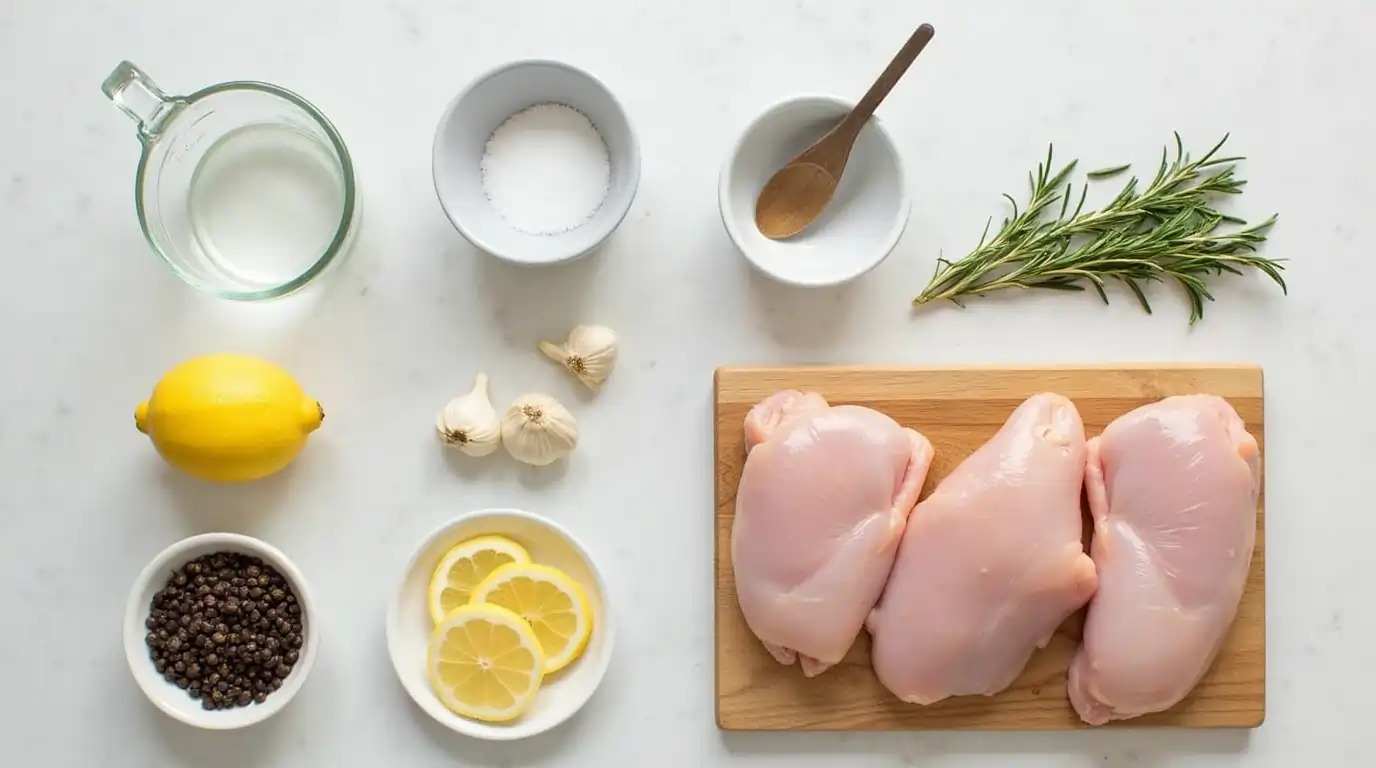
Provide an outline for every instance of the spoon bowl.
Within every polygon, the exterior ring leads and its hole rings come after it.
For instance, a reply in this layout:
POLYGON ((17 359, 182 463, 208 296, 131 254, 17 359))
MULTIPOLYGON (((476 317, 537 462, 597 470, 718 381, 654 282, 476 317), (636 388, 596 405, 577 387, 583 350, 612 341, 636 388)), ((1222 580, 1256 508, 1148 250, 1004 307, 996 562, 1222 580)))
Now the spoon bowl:
POLYGON ((755 217, 762 234, 772 239, 786 238, 798 233, 819 216, 834 196, 839 181, 825 167, 808 161, 785 166, 768 181, 757 199, 755 217))

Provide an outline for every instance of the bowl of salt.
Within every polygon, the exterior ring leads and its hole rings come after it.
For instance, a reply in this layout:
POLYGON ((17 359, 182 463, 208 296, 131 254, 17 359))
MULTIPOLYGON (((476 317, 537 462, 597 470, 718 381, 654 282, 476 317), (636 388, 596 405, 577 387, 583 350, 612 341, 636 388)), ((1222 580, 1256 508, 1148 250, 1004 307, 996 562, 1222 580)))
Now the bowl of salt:
POLYGON ((595 250, 617 229, 633 202, 641 175, 638 141, 623 107, 603 82, 586 72, 556 60, 524 60, 500 66, 478 77, 450 102, 435 133, 432 158, 433 183, 439 202, 450 222, 472 245, 503 260, 528 265, 552 264, 577 259, 595 250))

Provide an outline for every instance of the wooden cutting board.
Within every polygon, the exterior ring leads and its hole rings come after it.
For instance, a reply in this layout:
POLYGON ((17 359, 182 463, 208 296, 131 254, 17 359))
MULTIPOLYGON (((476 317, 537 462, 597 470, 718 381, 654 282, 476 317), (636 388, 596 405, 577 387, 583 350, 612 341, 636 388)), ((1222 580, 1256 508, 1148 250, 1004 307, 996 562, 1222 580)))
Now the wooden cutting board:
MULTIPOLYGON (((1046 649, 1036 653, 1014 686, 994 697, 958 697, 925 708, 903 703, 880 686, 869 665, 869 637, 863 632, 843 662, 815 679, 805 679, 798 668, 775 663, 748 629, 737 603, 730 556, 730 539, 736 490, 744 460, 743 421, 749 408, 776 390, 791 388, 817 391, 834 404, 849 403, 871 407, 928 436, 937 451, 922 496, 994 432, 1024 398, 1042 391, 1055 391, 1074 400, 1091 438, 1116 417, 1142 404, 1173 394, 1210 393, 1229 399, 1259 443, 1263 443, 1263 379, 1260 367, 1245 365, 1209 366, 1134 366, 993 369, 989 368, 897 368, 891 367, 719 368, 715 377, 716 474, 716 695, 718 727, 728 730, 1057 730, 1083 727, 1066 698, 1066 672, 1079 641, 1084 616, 1078 613, 1063 625, 1046 649)), ((1264 516, 1259 516, 1256 551, 1237 619, 1215 665, 1188 698, 1170 711, 1127 721, 1131 726, 1257 727, 1265 714, 1264 516)))

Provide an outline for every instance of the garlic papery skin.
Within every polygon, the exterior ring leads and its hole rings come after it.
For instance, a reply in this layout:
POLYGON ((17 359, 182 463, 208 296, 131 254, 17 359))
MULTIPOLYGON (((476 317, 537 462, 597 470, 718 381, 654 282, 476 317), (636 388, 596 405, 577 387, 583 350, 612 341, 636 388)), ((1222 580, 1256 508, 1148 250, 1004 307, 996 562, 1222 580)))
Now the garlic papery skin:
POLYGON ((518 461, 535 466, 545 466, 569 455, 577 446, 579 435, 577 421, 571 413, 551 396, 538 393, 530 393, 518 397, 506 410, 501 420, 501 440, 508 452, 518 461))
POLYGON ((562 346, 546 341, 540 342, 539 348, 547 357, 561 364, 590 389, 598 392, 614 368, 617 357, 618 342, 616 333, 608 327, 595 325, 578 325, 571 331, 566 342, 562 346))
POLYGON ((501 422, 488 396, 489 380, 486 374, 478 372, 473 389, 469 393, 454 398, 445 406, 437 417, 436 428, 445 445, 458 450, 469 456, 480 457, 493 453, 501 444, 501 422))

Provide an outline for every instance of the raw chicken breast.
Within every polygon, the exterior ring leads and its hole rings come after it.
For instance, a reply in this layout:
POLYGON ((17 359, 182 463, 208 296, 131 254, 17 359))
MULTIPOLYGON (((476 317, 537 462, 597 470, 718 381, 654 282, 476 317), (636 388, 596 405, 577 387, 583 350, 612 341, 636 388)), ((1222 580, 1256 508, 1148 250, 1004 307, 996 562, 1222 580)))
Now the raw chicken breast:
POLYGON ((1100 588, 1090 605, 1082 644, 1069 671, 1069 699, 1082 720, 1091 725, 1166 710, 1182 700, 1211 666, 1235 617, 1248 574, 1255 541, 1260 474, 1258 445, 1232 407, 1219 396, 1175 396, 1137 409, 1115 420, 1089 444, 1086 488, 1096 531, 1091 550, 1100 575, 1100 588))
POLYGON ((1037 394, 1021 404, 992 438, 958 466, 911 515, 887 587, 867 623, 873 637, 872 664, 881 683, 903 701, 926 705, 952 696, 999 693, 1016 679, 1036 649, 1047 644, 1058 626, 1089 599, 1097 586, 1094 564, 1082 549, 1081 493, 1086 451, 1083 423, 1072 402, 1056 394, 1037 394))
POLYGON ((929 440, 913 430, 902 428, 888 416, 867 408, 845 405, 832 407, 820 395, 789 390, 776 393, 752 408, 744 421, 748 453, 739 486, 732 534, 732 562, 740 607, 751 630, 782 665, 798 660, 805 676, 813 677, 844 658, 885 584, 907 518, 918 498, 934 453, 929 440))

